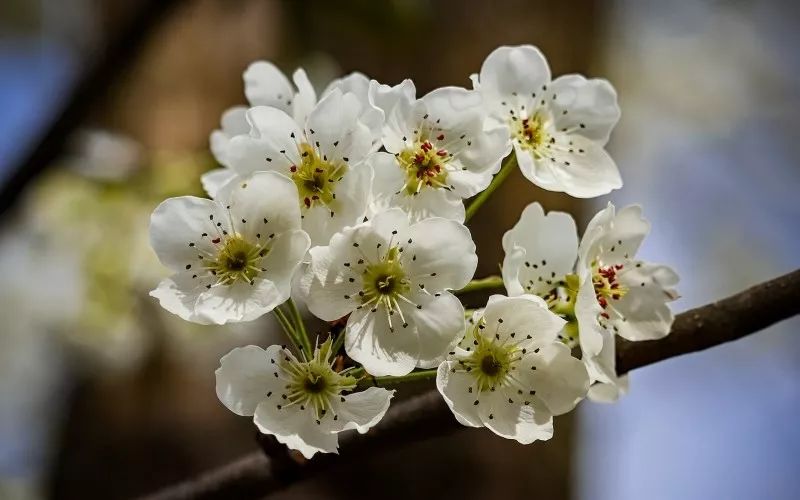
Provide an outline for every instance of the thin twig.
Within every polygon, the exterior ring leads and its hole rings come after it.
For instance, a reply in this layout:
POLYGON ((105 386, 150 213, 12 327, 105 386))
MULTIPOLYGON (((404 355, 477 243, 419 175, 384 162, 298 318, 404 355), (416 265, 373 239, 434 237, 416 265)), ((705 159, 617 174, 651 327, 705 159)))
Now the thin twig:
MULTIPOLYGON (((275 464, 260 452, 251 454, 221 468, 166 489, 147 498, 155 500, 246 498, 260 498, 335 465, 361 461, 370 453, 409 442, 440 436, 459 429, 466 429, 457 423, 441 397, 435 390, 392 406, 382 422, 366 434, 348 433, 340 435, 340 454, 318 456, 284 476, 277 473, 275 464)), ((685 312, 677 316, 671 334, 664 339, 644 342, 618 342, 617 365, 620 373, 684 354, 691 353, 741 338, 800 313, 800 269, 717 302, 685 312)))

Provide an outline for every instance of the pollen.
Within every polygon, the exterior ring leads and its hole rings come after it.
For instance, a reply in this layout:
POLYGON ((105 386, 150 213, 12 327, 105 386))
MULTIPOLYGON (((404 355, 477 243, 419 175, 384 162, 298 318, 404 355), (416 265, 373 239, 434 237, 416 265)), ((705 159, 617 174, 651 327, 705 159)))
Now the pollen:
POLYGON ((522 352, 514 342, 503 342, 492 336, 485 334, 486 326, 483 319, 474 326, 472 332, 475 338, 471 352, 465 357, 459 360, 464 371, 474 377, 478 390, 482 392, 505 386, 513 382, 511 372, 516 362, 520 360, 522 352))
POLYGON ((343 161, 330 161, 321 156, 310 144, 304 143, 298 146, 301 160, 299 165, 291 165, 290 170, 291 176, 297 187, 302 207, 307 209, 317 205, 332 206, 336 200, 335 189, 336 185, 348 171, 348 165, 343 161))
POLYGON ((262 272, 260 261, 269 251, 260 245, 251 243, 239 234, 227 236, 224 241, 217 241, 219 248, 215 259, 206 259, 205 269, 217 278, 217 283, 223 285, 231 285, 240 281, 252 284, 254 279, 262 272))
POLYGON ((416 195, 424 188, 447 188, 447 164, 452 155, 446 149, 434 146, 429 140, 418 142, 412 147, 406 149, 397 156, 398 164, 405 173, 405 183, 402 191, 409 195, 416 195))
POLYGON ((545 151, 549 149, 550 141, 550 136, 547 132, 548 119, 540 112, 537 113, 527 118, 512 120, 511 127, 514 137, 521 147, 530 151, 539 158, 545 155, 545 151))
POLYGON ((331 350, 332 342, 328 340, 316 350, 313 358, 307 361, 298 360, 294 355, 288 353, 281 363, 281 368, 288 381, 286 399, 288 403, 285 407, 297 405, 302 409, 310 409, 318 420, 327 415, 336 416, 333 403, 336 399, 340 399, 342 391, 349 391, 355 388, 356 380, 345 371, 337 372, 332 368, 331 358, 333 354, 331 350))

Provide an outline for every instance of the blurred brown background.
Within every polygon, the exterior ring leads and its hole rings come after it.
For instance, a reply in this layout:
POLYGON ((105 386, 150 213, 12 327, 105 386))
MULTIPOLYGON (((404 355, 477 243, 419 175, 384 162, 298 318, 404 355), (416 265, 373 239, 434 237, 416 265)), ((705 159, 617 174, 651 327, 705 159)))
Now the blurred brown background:
MULTIPOLYGON (((180 1, 7 0, 0 9, 5 74, 42 74, 62 82, 51 90, 39 118, 14 121, 13 125, 27 124, 32 146, 88 75, 111 85, 94 87, 65 127, 79 136, 85 129, 110 131, 130 141, 135 173, 111 182, 75 172, 74 162, 114 163, 116 158, 75 146, 75 139, 55 151, 43 170, 19 172, 28 150, 7 154, 1 172, 13 205, 2 217, 8 233, 36 227, 15 255, 41 252, 40 234, 60 227, 60 257, 75 249, 79 275, 62 294, 86 296, 69 324, 60 318, 44 325, 38 308, 24 306, 35 322, 10 307, 4 309, 6 353, 26 361, 27 369, 10 370, 0 401, 1 414, 29 423, 3 424, 0 498, 129 499, 227 462, 256 447, 252 422, 232 415, 215 399, 212 376, 220 355, 236 344, 270 342, 276 333, 268 320, 247 328, 192 328, 165 316, 146 295, 161 271, 147 252, 145 234, 148 214, 164 196, 199 192, 198 174, 214 164, 205 149, 224 109, 244 101, 241 73, 255 59, 270 59, 287 72, 304 66, 319 91, 333 77, 356 70, 389 85, 412 77, 420 95, 440 85, 469 85, 468 77, 498 45, 533 43, 548 56, 554 75, 575 72, 611 78, 623 94, 623 123, 612 144, 624 178, 635 188, 622 199, 645 201, 660 191, 666 202, 655 202, 656 221, 662 222, 662 248, 680 245, 685 236, 676 229, 693 212, 670 211, 692 192, 677 184, 671 187, 642 164, 664 154, 652 145, 671 136, 651 120, 676 121, 663 113, 702 91, 709 98, 686 108, 682 120, 696 124, 705 115, 733 109, 719 86, 702 76, 707 71, 725 75, 723 81, 738 80, 738 72, 763 75, 744 91, 750 100, 764 87, 778 94, 774 103, 797 103, 789 89, 797 70, 792 60, 785 74, 774 76, 775 66, 736 67, 721 56, 728 39, 753 36, 747 47, 772 26, 718 26, 718 13, 732 12, 743 20, 753 13, 747 2, 708 3, 714 18, 710 25, 682 25, 695 14, 685 7, 679 20, 660 10, 655 16, 674 28, 666 51, 638 30, 648 31, 650 15, 626 2, 572 1, 568 2, 451 0, 337 1, 184 0, 180 1), (690 66, 683 58, 696 47, 676 43, 692 35, 708 50, 690 66), (122 57, 101 73, 93 70, 122 37, 122 57), (31 373, 44 371, 32 397, 17 396, 31 373), (32 52, 37 63, 30 68, 13 54, 32 52), (34 437, 11 442, 19 427, 34 437), (658 74, 645 62, 661 56, 658 74), (642 73, 650 74, 649 86, 641 86, 642 73), (49 332, 31 341, 34 329, 49 332), (627 94, 634 107, 625 108, 627 94)), ((525 447, 484 432, 471 431, 387 451, 350 470, 340 470, 281 493, 277 497, 394 498, 621 498, 637 488, 586 490, 595 463, 602 471, 638 449, 630 443, 623 449, 601 442, 584 454, 585 428, 579 438, 576 417, 593 418, 600 410, 558 418, 554 440, 525 447)), ((480 258, 478 276, 495 274, 503 253, 498 241, 527 203, 536 200, 584 220, 594 209, 569 197, 536 189, 517 172, 471 223, 480 258)), ((794 255, 766 256, 752 271, 692 297, 699 303, 798 263, 794 255)), ((684 280, 695 281, 722 274, 698 256, 681 268, 684 280)), ((796 165, 784 160, 779 169, 786 182, 800 187, 796 165)), ((795 432, 786 447, 783 463, 796 464, 800 443, 795 432)), ((735 116, 719 115, 730 128, 714 134, 715 141, 735 135, 733 123, 747 112, 735 116)), ((794 409, 800 408, 800 397, 795 387, 776 397, 794 409)), ((678 169, 682 177, 713 191, 719 184, 678 169)), ((795 201, 774 208, 785 220, 800 215, 795 201)), ((780 498, 798 479, 786 474, 772 498, 780 498)), ((760 15, 773 20, 790 3, 773 2, 775 9, 760 15)), ((701 165, 710 160, 698 151, 687 163, 701 165)), ((789 367, 800 359, 796 343, 790 346, 789 367)), ((725 268, 736 269, 753 258, 748 253, 725 268)), ((767 185, 758 193, 766 199, 779 188, 767 185)), ((13 86, 3 101, 14 111, 13 86)), ((697 484, 697 495, 721 493, 697 484)), ((764 49, 743 60, 763 62, 764 49)), ((712 239, 702 227, 694 241, 712 239)), ((698 147, 684 138, 679 150, 698 147)), ((34 285, 29 303, 43 292, 34 285)))

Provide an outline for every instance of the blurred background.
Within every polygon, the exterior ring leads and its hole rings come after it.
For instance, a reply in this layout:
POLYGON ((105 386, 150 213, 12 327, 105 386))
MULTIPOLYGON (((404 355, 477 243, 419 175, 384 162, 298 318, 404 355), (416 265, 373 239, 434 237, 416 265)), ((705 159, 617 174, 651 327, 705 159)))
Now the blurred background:
MULTIPOLYGON (((555 74, 574 72, 609 78, 619 91, 623 116, 609 147, 623 174, 624 189, 589 203, 538 190, 516 173, 471 223, 481 259, 479 275, 493 274, 502 258, 500 238, 530 201, 573 213, 582 224, 603 204, 641 202, 654 228, 641 253, 644 259, 672 264, 682 276, 677 312, 699 305, 800 266, 800 51, 800 4, 788 0, 660 2, 656 0, 576 1, 376 0, 308 1, 211 0, 2 0, 0 16, 0 499, 129 499, 226 462, 256 448, 253 424, 228 412, 216 399, 212 377, 220 356, 235 345, 273 343, 278 333, 269 320, 223 328, 193 326, 165 314, 147 294, 165 273, 146 243, 149 213, 166 196, 200 193, 199 174, 214 167, 207 140, 226 107, 244 102, 241 72, 255 59, 270 59, 287 72, 305 66, 319 91, 334 77, 356 69, 389 85, 413 77, 420 95, 440 85, 469 85, 468 77, 497 45, 535 43, 546 53, 555 74)), ((583 403, 576 413, 557 419, 555 439, 525 447, 472 430, 382 453, 352 470, 340 470, 280 493, 278 497, 404 498, 415 497, 599 499, 794 499, 800 487, 800 346, 796 318, 738 342, 633 372, 630 395, 614 406, 583 403)))

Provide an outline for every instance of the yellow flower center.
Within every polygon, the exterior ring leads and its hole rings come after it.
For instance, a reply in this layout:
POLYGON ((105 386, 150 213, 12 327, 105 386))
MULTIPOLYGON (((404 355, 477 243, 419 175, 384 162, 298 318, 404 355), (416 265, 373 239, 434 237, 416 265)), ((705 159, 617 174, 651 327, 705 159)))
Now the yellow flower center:
POLYGON ((405 183, 402 189, 408 196, 418 194, 423 187, 448 188, 446 164, 452 156, 446 149, 434 147, 429 140, 417 143, 414 147, 408 148, 397 155, 398 163, 405 173, 405 183))
POLYGON ((249 242, 240 235, 236 234, 227 237, 218 252, 215 259, 206 261, 205 268, 215 276, 218 284, 231 285, 238 281, 243 281, 252 284, 254 279, 264 270, 260 265, 260 261, 269 252, 266 247, 249 242))
POLYGON ((329 206, 336 200, 335 186, 349 170, 345 162, 333 162, 324 157, 320 157, 317 151, 309 144, 304 143, 299 146, 301 158, 300 165, 294 165, 290 166, 291 176, 297 187, 302 207, 307 209, 318 204, 329 206))
POLYGON ((543 114, 537 113, 530 117, 512 121, 511 126, 513 134, 522 148, 530 151, 539 158, 544 155, 543 151, 547 146, 550 140, 550 136, 546 130, 547 121, 543 114))

